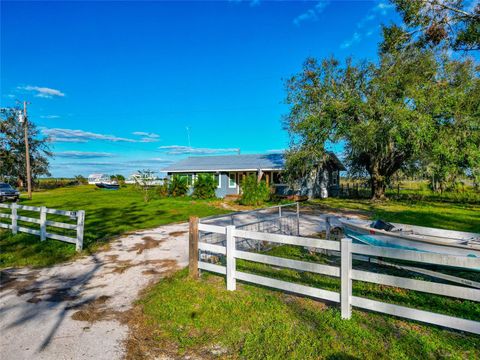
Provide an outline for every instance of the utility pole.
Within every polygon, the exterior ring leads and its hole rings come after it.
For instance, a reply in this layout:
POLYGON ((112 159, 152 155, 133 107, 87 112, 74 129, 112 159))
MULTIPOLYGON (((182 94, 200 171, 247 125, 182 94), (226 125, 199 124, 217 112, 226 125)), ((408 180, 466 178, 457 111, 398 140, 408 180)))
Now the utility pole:
POLYGON ((26 161, 26 168, 27 182, 27 186, 28 198, 32 200, 31 178, 30 157, 29 149, 28 132, 28 128, 27 107, 27 103, 25 100, 23 103, 23 116, 19 119, 21 120, 19 121, 24 123, 24 135, 25 139, 26 161))

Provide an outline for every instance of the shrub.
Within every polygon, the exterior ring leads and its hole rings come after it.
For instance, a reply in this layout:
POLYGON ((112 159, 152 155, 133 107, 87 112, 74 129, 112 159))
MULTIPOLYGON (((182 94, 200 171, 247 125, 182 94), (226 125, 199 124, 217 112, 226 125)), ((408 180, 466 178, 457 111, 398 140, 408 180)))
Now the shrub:
MULTIPOLYGON (((121 186, 125 186, 125 178, 124 176, 120 174, 115 174, 117 175, 112 175, 110 176, 110 180, 115 181, 121 186)), ((153 172, 151 172, 152 174, 153 176, 153 172)))
POLYGON ((154 177, 154 172, 150 170, 141 170, 143 171, 138 171, 138 177, 135 177, 135 185, 136 189, 142 192, 144 198, 144 202, 148 202, 151 200, 152 196, 152 187, 150 183, 152 178, 154 177))
POLYGON ((169 194, 169 183, 168 179, 164 179, 161 185, 156 186, 156 191, 158 196, 162 198, 167 197, 169 194))
POLYGON ((74 178, 77 184, 80 185, 84 185, 88 184, 88 180, 83 176, 81 175, 76 175, 74 178))
POLYGON ((194 190, 192 196, 196 198, 203 199, 211 199, 216 197, 215 192, 217 186, 214 175, 209 173, 204 174, 199 174, 194 185, 194 190))
POLYGON ((242 195, 240 199, 240 203, 244 205, 261 205, 270 198, 270 189, 267 185, 265 181, 258 182, 255 176, 246 176, 242 182, 242 195))
POLYGON ((169 195, 175 197, 184 196, 187 194, 188 190, 188 184, 187 177, 176 175, 175 174, 172 178, 168 188, 169 195))
POLYGON ((41 190, 49 190, 63 187, 74 186, 78 185, 78 183, 76 179, 63 178, 44 178, 40 179, 35 179, 34 182, 34 188, 41 190))

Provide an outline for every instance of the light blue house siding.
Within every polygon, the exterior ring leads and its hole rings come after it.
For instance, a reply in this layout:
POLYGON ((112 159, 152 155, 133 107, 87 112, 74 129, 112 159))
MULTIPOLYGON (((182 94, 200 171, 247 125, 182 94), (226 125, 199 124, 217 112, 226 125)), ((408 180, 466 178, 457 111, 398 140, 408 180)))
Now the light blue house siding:
MULTIPOLYGON (((241 184, 243 177, 247 175, 245 172, 221 172, 218 174, 214 174, 220 177, 215 193, 217 198, 223 198, 229 195, 239 195, 241 192, 241 184), (231 177, 235 177, 235 181, 230 181, 231 177)), ((277 189, 276 193, 280 195, 288 195, 288 185, 272 184, 269 179, 269 185, 273 186, 277 189)), ((197 176, 201 172, 197 172, 193 173, 177 173, 182 175, 185 174, 192 175, 193 177, 197 176)), ((190 186, 188 193, 190 196, 193 192, 193 186, 190 186)), ((257 176, 257 173, 249 173, 248 175, 252 175, 257 176)), ((169 177, 173 176, 176 173, 170 173, 169 177)), ((272 175, 268 174, 270 180, 272 175)), ((265 181, 265 175, 264 178, 265 181)))
MULTIPOLYGON (((217 198, 223 198, 228 195, 238 195, 239 193, 239 187, 238 180, 233 187, 229 186, 229 173, 225 172, 221 172, 218 174, 220 178, 219 183, 217 186, 215 193, 217 198)), ((192 185, 189 189, 188 195, 191 195, 193 192, 193 187, 192 185)), ((190 173, 194 176, 195 176, 199 173, 190 173)), ((173 176, 173 172, 172 174, 169 174, 169 177, 173 176)))

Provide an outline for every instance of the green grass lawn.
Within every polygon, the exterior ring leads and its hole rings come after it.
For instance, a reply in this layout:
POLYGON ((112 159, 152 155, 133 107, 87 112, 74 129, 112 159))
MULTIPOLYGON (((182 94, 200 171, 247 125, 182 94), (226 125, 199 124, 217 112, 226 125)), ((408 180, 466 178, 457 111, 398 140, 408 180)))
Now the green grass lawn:
MULTIPOLYGON (((168 350, 170 356, 211 354, 211 349, 221 349, 224 358, 269 359, 480 359, 480 336, 448 330, 390 316, 354 309, 351 321, 341 320, 338 306, 307 298, 294 296, 258 286, 237 282, 237 291, 227 292, 224 277, 204 272, 199 280, 190 280, 183 271, 153 287, 139 303, 145 317, 142 321, 146 325, 150 346, 168 350)), ((380 203, 363 200, 327 199, 306 203, 330 211, 341 209, 348 211, 360 211, 372 218, 379 217, 387 220, 421 225, 480 232, 480 206, 439 202, 415 201, 391 201, 380 203)), ((480 317, 480 303, 462 300, 363 282, 355 281, 353 285, 353 295, 478 321, 480 317)), ((322 275, 279 268, 237 259, 237 268, 242 271, 338 292, 340 288, 339 279, 322 275)), ((338 266, 339 259, 311 253, 300 247, 282 246, 269 251, 270 255, 338 266)), ((401 270, 354 261, 354 268, 395 275, 406 276, 401 270)), ((465 272, 461 275, 480 281, 478 272, 465 272)), ((417 274, 416 279, 432 280, 417 274)))
POLYGON ((383 202, 376 202, 364 199, 350 199, 328 198, 329 199, 315 200, 309 203, 327 211, 346 210, 351 210, 363 212, 372 218, 380 218, 389 221, 408 224, 480 233, 480 204, 450 203, 435 201, 399 200, 390 200, 383 202))
MULTIPOLYGON (((172 355, 192 354, 207 358, 215 357, 210 350, 220 351, 222 358, 271 359, 467 359, 480 359, 480 337, 355 309, 351 320, 341 320, 340 311, 336 305, 290 295, 256 286, 238 283, 236 292, 227 292, 223 277, 206 273, 198 280, 188 279, 184 270, 152 287, 138 302, 143 312, 138 328, 145 328, 146 332, 137 336, 135 341, 145 341, 150 355, 158 348, 172 355)), ((141 195, 130 188, 123 188, 119 191, 107 191, 88 186, 82 186, 35 193, 33 201, 21 201, 25 204, 69 210, 86 209, 85 252, 92 251, 113 237, 129 231, 185 220, 191 215, 206 216, 225 212, 207 201, 196 201, 189 198, 171 199, 154 199, 145 205, 141 195)), ((378 217, 391 221, 460 230, 480 232, 480 205, 426 201, 390 201, 379 203, 363 200, 332 199, 308 203, 327 211, 334 210, 360 211, 372 218, 378 217)), ((475 320, 480 319, 480 304, 367 283, 354 282, 353 291, 355 295, 475 320)), ((0 266, 47 265, 74 258, 75 251, 72 245, 51 240, 41 243, 38 237, 22 234, 15 236, 0 231, 0 266)), ((239 270, 336 291, 340 288, 338 279, 316 274, 297 272, 239 260, 238 265, 239 270)), ((328 257, 309 253, 300 247, 282 246, 269 251, 271 255, 323 263, 331 261, 328 257)), ((378 271, 394 274, 397 270, 378 267, 378 271)), ((355 262, 354 267, 359 268, 372 265, 355 262)), ((143 358, 141 352, 132 358, 143 358)))
MULTIPOLYGON (((155 198, 146 204, 141 194, 131 187, 122 188, 118 191, 112 191, 99 189, 94 186, 75 186, 40 192, 34 192, 32 201, 22 198, 21 205, 44 206, 51 208, 66 210, 86 210, 84 244, 84 252, 94 251, 98 246, 106 243, 109 239, 130 231, 150 228, 164 224, 185 221, 192 215, 202 217, 226 212, 214 206, 212 202, 187 198, 155 198)), ((75 245, 49 239, 41 243, 39 237, 26 234, 11 235, 10 232, 0 230, 0 267, 23 266, 46 266, 71 259, 76 256, 75 245)), ((38 217, 38 213, 26 212, 19 212, 20 215, 38 217)), ((58 221, 69 222, 67 217, 57 217, 58 221)))
MULTIPOLYGON (((336 306, 306 298, 293 296, 247 284, 237 284, 237 290, 233 292, 227 291, 223 277, 206 274, 199 280, 187 279, 185 270, 159 283, 139 302, 145 316, 147 345, 149 349, 168 349, 169 356, 209 354, 210 349, 221 349, 224 358, 245 359, 440 359, 478 359, 480 355, 480 337, 459 333, 379 314, 365 312, 354 309, 350 320, 341 320, 340 311, 336 306)), ((478 306, 475 311, 471 316, 478 316, 478 306)), ((143 358, 138 353, 136 358, 143 358)))

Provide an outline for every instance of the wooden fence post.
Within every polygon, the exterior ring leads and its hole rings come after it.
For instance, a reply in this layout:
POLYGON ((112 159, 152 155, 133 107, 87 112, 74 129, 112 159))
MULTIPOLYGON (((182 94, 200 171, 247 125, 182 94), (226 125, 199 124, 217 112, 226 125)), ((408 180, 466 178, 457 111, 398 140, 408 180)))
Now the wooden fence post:
POLYGON ((18 206, 17 203, 12 203, 11 206, 11 229, 13 234, 17 234, 18 232, 18 225, 17 223, 18 219, 17 210, 18 206))
POLYGON ((198 243, 199 237, 198 224, 199 220, 198 217, 192 216, 189 221, 189 276, 196 279, 199 275, 198 266, 198 243))
POLYGON ((282 216, 282 209, 280 205, 278 208, 279 211, 278 212, 279 218, 283 217, 282 216))
POLYGON ((351 252, 352 240, 348 238, 342 238, 341 241, 341 319, 351 319, 351 310, 352 288, 352 278, 351 274, 352 270, 352 254, 351 252))
POLYGON ((236 286, 235 271, 236 267, 235 250, 236 247, 234 234, 235 226, 227 226, 226 229, 226 272, 227 290, 233 291, 236 290, 236 286))
POLYGON ((45 241, 46 239, 46 224, 47 212, 47 208, 44 206, 42 206, 40 210, 40 235, 41 241, 45 241))
POLYGON ((84 227, 85 211, 83 210, 79 210, 81 211, 77 211, 77 227, 76 231, 77 231, 76 251, 81 251, 83 247, 84 227))

